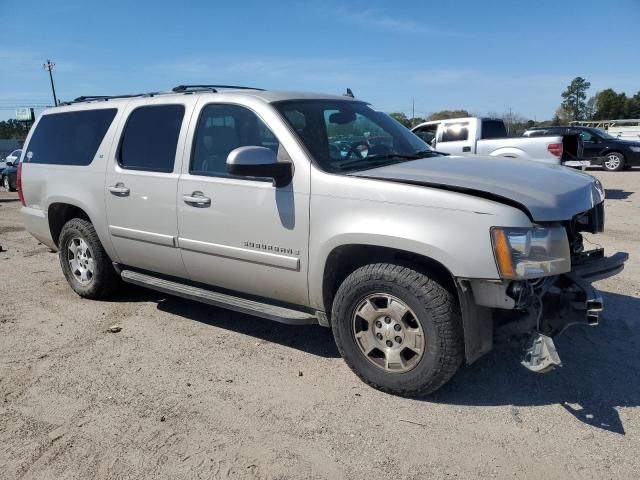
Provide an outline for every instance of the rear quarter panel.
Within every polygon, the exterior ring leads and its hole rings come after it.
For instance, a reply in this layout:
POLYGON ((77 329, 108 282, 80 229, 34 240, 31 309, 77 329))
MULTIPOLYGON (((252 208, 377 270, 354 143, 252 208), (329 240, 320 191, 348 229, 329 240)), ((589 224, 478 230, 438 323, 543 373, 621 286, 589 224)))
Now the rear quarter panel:
POLYGON ((516 137, 500 139, 477 140, 476 154, 481 155, 485 155, 509 157, 521 159, 532 160, 552 164, 559 164, 561 161, 547 150, 547 145, 551 143, 562 143, 562 136, 555 137, 516 137))
MULTIPOLYGON (((114 261, 118 261, 107 231, 104 197, 106 162, 110 148, 115 141, 122 119, 122 110, 120 106, 91 163, 86 166, 42 164, 30 162, 28 156, 28 145, 31 137, 38 127, 38 123, 43 115, 78 110, 82 109, 77 105, 66 107, 58 107, 44 112, 31 130, 25 143, 22 179, 23 192, 26 206, 22 210, 22 216, 28 231, 52 249, 58 249, 51 237, 49 226, 49 208, 56 203, 65 203, 78 207, 87 213, 106 251, 114 261), (44 232, 50 233, 44 239, 44 232)), ((94 108, 115 108, 115 105, 105 105, 94 108)))

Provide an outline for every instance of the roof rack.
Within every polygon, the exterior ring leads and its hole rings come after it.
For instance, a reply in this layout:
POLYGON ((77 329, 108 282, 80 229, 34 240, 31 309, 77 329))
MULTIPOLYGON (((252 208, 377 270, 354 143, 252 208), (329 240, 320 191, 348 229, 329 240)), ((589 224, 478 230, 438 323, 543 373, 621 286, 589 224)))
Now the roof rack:
POLYGON ((78 97, 71 101, 65 102, 61 102, 60 105, 70 105, 76 103, 88 102, 93 101, 107 101, 113 99, 131 98, 138 97, 145 97, 147 96, 152 97, 161 93, 162 92, 149 92, 147 93, 132 94, 114 95, 92 95, 82 96, 78 97))
POLYGON ((230 89, 251 90, 264 91, 264 89, 252 87, 245 86, 225 85, 180 85, 173 88, 172 91, 176 93, 188 92, 199 91, 210 91, 216 93, 218 89, 230 89))

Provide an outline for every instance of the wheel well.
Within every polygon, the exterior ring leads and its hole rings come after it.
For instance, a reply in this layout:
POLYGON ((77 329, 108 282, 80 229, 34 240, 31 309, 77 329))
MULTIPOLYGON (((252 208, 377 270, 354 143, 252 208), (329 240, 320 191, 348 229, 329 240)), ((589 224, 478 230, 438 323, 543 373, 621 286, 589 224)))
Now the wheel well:
POLYGON ((446 267, 431 258, 402 250, 392 248, 358 244, 337 247, 330 253, 325 264, 323 280, 323 300, 325 311, 330 319, 330 314, 335 294, 343 281, 355 270, 365 265, 375 263, 395 263, 410 264, 415 268, 423 272, 427 272, 458 298, 453 277, 446 267))
POLYGON ((48 213, 48 220, 52 239, 57 246, 58 244, 59 236, 64 225, 70 220, 74 218, 81 218, 90 221, 89 217, 84 210, 74 205, 62 203, 54 203, 49 206, 48 213))
POLYGON ((618 150, 613 150, 613 149, 605 152, 605 156, 612 153, 616 153, 622 156, 624 160, 625 158, 626 160, 625 154, 622 152, 618 150))

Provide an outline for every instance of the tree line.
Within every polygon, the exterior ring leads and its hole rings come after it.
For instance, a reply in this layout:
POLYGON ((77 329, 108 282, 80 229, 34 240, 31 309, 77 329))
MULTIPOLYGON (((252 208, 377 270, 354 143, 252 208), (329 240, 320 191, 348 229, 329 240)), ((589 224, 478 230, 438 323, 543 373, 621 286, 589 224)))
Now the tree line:
POLYGON ((28 123, 20 121, 14 119, 10 119, 5 121, 0 121, 0 139, 12 139, 25 140, 29 130, 30 126, 30 121, 28 125, 28 123))
MULTIPOLYGON (((528 128, 540 126, 565 125, 572 121, 581 120, 639 119, 640 119, 640 90, 632 97, 623 92, 619 93, 609 87, 588 98, 587 92, 592 84, 582 77, 575 77, 561 95, 562 101, 551 120, 535 121, 515 112, 500 113, 496 112, 487 112, 486 117, 503 119, 511 134, 518 134, 528 128)), ((408 128, 415 126, 426 121, 475 116, 464 109, 454 109, 435 112, 425 117, 408 118, 405 113, 396 112, 389 114, 408 128)))
POLYGON ((570 121, 591 120, 634 119, 640 119, 640 91, 629 97, 623 92, 619 93, 610 88, 604 89, 587 99, 587 92, 592 84, 582 77, 575 77, 561 96, 563 100, 556 112, 553 121, 559 123, 566 123, 570 121))

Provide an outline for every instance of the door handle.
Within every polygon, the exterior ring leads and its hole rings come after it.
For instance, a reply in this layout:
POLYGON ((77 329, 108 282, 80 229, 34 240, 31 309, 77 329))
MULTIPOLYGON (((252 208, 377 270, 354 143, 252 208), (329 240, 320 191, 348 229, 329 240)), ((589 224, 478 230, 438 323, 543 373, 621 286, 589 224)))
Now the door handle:
POLYGON ((462 150, 464 152, 469 152, 471 151, 471 147, 467 146, 465 147, 463 147, 462 150))
POLYGON ((108 190, 113 194, 117 196, 128 196, 130 193, 130 189, 120 182, 119 182, 114 185, 108 187, 108 190))
POLYGON ((184 202, 192 206, 201 207, 207 207, 211 205, 211 198, 207 197, 200 191, 194 191, 191 195, 187 194, 182 197, 184 202))

